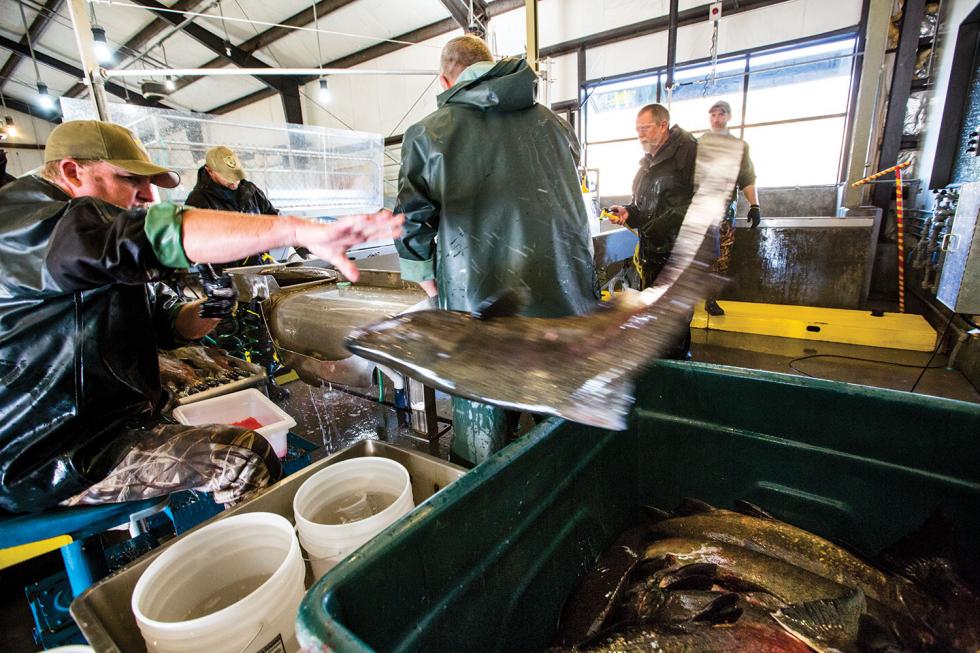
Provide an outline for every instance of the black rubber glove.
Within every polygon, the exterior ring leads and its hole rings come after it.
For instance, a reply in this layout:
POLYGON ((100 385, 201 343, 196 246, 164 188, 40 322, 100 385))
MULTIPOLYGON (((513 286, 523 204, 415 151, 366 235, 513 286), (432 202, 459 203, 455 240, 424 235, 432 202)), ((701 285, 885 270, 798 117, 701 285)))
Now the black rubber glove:
POLYGON ((756 228, 759 226, 761 219, 761 210, 759 205, 751 205, 749 210, 747 214, 747 218, 750 223, 750 228, 756 228))
POLYGON ((202 283, 207 300, 200 306, 199 317, 204 318, 216 318, 223 319, 232 315, 237 307, 237 293, 233 287, 231 277, 224 275, 216 275, 210 266, 201 266, 201 273, 202 283))

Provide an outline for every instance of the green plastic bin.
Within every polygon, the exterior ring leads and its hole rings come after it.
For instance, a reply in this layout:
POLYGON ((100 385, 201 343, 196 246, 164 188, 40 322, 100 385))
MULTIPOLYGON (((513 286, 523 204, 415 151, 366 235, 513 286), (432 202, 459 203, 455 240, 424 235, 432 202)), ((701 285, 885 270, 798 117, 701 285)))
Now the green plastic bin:
POLYGON ((980 541, 980 405, 800 377, 702 364, 659 362, 642 379, 629 430, 612 433, 551 418, 494 456, 333 569, 307 593, 297 618, 300 641, 308 651, 515 651, 544 649, 552 638, 562 605, 578 579, 646 503, 671 509, 683 497, 696 497, 726 508, 738 497, 757 503, 787 521, 871 554, 916 528, 938 507, 957 525, 955 544, 972 580, 980 576, 980 541))

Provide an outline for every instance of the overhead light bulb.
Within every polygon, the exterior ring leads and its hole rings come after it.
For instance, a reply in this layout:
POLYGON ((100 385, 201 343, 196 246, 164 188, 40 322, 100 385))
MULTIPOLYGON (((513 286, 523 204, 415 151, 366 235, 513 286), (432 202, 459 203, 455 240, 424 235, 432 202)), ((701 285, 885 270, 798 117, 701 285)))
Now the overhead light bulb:
POLYGON ((18 131, 13 118, 14 117, 7 115, 4 120, 5 126, 5 130, 8 136, 12 138, 16 138, 18 134, 18 131))
POLYGON ((108 63, 112 61, 113 56, 108 44, 105 29, 96 25, 91 28, 94 44, 94 50, 97 60, 101 63, 108 63))
POLYGON ((168 75, 164 83, 165 88, 168 92, 172 92, 176 90, 176 85, 175 81, 173 77, 168 75))
POLYGON ((322 77, 319 81, 319 90, 318 95, 320 100, 325 103, 331 103, 332 95, 328 87, 327 79, 322 77))
POLYGON ((39 94, 38 101, 39 106, 43 109, 48 110, 54 109, 55 105, 53 98, 49 95, 48 88, 43 82, 37 82, 37 90, 39 94))

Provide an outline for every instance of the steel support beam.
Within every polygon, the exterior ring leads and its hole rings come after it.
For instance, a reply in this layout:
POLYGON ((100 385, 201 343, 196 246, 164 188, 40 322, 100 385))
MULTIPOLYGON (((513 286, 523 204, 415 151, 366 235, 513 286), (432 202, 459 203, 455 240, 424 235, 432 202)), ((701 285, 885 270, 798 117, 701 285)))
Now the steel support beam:
POLYGON ((0 143, 0 149, 21 149, 42 151, 46 148, 44 144, 30 143, 22 143, 5 141, 0 143))
MULTIPOLYGON (((272 68, 269 65, 198 24, 192 22, 182 25, 181 30, 190 37, 225 61, 244 68, 272 68)), ((165 11, 169 8, 155 0, 132 0, 137 4, 147 9, 160 18, 175 26, 179 26, 186 20, 180 15, 165 11)), ((283 86, 282 80, 263 77, 254 77, 278 93, 283 86)))
POLYGON ((460 27, 465 31, 476 35, 482 38, 486 37, 486 28, 489 18, 487 10, 488 6, 484 0, 440 0, 460 27), (471 15, 470 5, 472 5, 473 20, 470 21, 471 15))
MULTIPOLYGON (((896 165, 899 152, 918 47, 920 26, 924 16, 925 0, 905 0, 901 32, 895 60, 895 64, 889 96, 880 152, 877 169, 883 169, 896 165)), ((872 203, 884 211, 888 208, 895 188, 887 184, 875 184, 872 193, 872 203)))
POLYGON ((302 105, 298 85, 294 85, 287 87, 283 87, 280 91, 280 95, 282 102, 286 123, 303 124, 302 105))
POLYGON ((532 70, 538 71, 538 63, 540 56, 540 52, 538 38, 539 32, 538 21, 537 0, 526 0, 525 6, 526 22, 526 57, 528 64, 532 70))
MULTIPOLYGON (((129 57, 124 51, 139 51, 151 40, 168 27, 170 23, 159 18, 155 18, 130 39, 118 50, 113 53, 113 61, 120 61, 129 57)), ((179 11, 188 11, 193 10, 200 4, 202 0, 179 0, 170 8, 179 11)), ((82 82, 71 87, 63 96, 76 97, 87 87, 82 82)))
MULTIPOLYGON (((273 68, 251 54, 225 40, 194 22, 184 23, 179 14, 162 11, 167 8, 155 0, 133 0, 161 18, 180 28, 186 34, 217 55, 219 59, 223 59, 243 68, 273 68)), ((276 93, 280 93, 287 122, 302 124, 302 113, 298 90, 299 83, 290 79, 266 77, 262 76, 256 78, 276 93)), ((312 20, 312 7, 309 14, 312 20)))
MULTIPOLYGON (((32 41, 36 42, 47 26, 50 20, 50 16, 54 14, 60 7, 64 0, 47 0, 43 6, 46 11, 39 11, 29 27, 28 32, 32 41)), ((0 70, 0 90, 11 76, 23 56, 16 52, 12 52, 0 70)), ((28 44, 28 36, 26 35, 20 39, 20 44, 26 47, 28 44)))
POLYGON ((83 69, 85 83, 89 88, 91 98, 95 106, 97 115, 100 120, 109 121, 108 100, 106 96, 105 82, 99 73, 100 68, 94 50, 94 41, 85 0, 67 0, 73 26, 80 59, 83 69))
MULTIPOLYGON (((848 108, 845 120, 845 128, 844 141, 838 165, 838 176, 839 188, 843 189, 846 182, 847 170, 853 135, 853 125, 856 114, 856 109, 859 92, 860 76, 858 72, 862 66, 868 20, 869 18, 870 0, 862 0, 862 7, 861 16, 855 42, 855 53, 851 63, 851 82, 848 97, 848 108)), ((743 115, 746 106, 743 97, 743 115)), ((843 198, 838 196, 838 200, 843 198)))
MULTIPOLYGON (((34 50, 37 61, 66 74, 84 80, 85 72, 71 64, 50 55, 34 50)), ((128 93, 124 87, 112 82, 105 82, 106 91, 121 98, 127 98, 127 94, 134 104, 149 106, 169 108, 160 103, 146 100, 138 94, 128 93)), ((17 42, 0 34, 0 47, 11 51, 20 53, 22 56, 29 57, 30 53, 27 46, 22 46, 17 42)))
POLYGON ((670 0, 669 4, 668 23, 668 28, 666 80, 665 81, 668 100, 667 104, 669 109, 671 103, 672 93, 674 86, 674 72, 676 60, 676 50, 679 8, 679 4, 678 0, 670 0))
MULTIPOLYGON (((394 43, 386 41, 368 47, 332 61, 324 62, 323 66, 339 68, 355 66, 409 46, 405 43, 394 43)), ((459 26, 453 18, 448 18, 394 37, 393 41, 402 41, 411 44, 422 42, 458 30, 459 26)), ((207 112, 220 115, 243 107, 271 96, 275 93, 268 90, 261 90, 216 107, 207 112)), ((488 4, 487 11, 491 18, 524 6, 526 0, 497 0, 488 4)), ((294 79, 300 85, 314 81, 317 76, 294 79)))
MULTIPOLYGON (((278 26, 264 31, 245 41, 237 47, 243 51, 250 54, 273 43, 295 31, 286 27, 278 26)), ((316 14, 319 20, 337 10, 356 1, 357 0, 322 0, 316 4, 316 14)), ((289 25, 295 27, 305 27, 313 22, 313 8, 310 7, 282 21, 282 25, 289 25)), ((205 68, 220 68, 226 64, 226 59, 220 55, 198 67, 205 68)), ((176 90, 180 90, 200 79, 199 77, 182 77, 176 81, 176 90)))
POLYGON ((863 59, 861 65, 861 75, 851 134, 851 147, 841 206, 847 208, 855 208, 863 204, 864 190, 867 186, 852 188, 850 183, 866 176, 872 163, 869 159, 869 151, 874 125, 875 111, 880 90, 892 4, 892 0, 870 0, 864 43, 863 59))
MULTIPOLYGON (((19 99, 4 95, 3 102, 8 108, 30 116, 36 118, 52 123, 56 123, 60 122, 60 118, 44 115, 35 107, 19 99)), ((1 147, 11 147, 15 144, 5 143, 1 147)))
MULTIPOLYGON (((960 24, 956 37, 945 97, 942 106, 942 114, 935 150, 935 155, 928 187, 932 189, 943 188, 954 181, 954 166, 960 146, 960 136, 968 106, 977 53, 977 45, 980 40, 980 7, 976 7, 960 24)), ((941 93, 936 93, 936 101, 942 97, 941 93)))

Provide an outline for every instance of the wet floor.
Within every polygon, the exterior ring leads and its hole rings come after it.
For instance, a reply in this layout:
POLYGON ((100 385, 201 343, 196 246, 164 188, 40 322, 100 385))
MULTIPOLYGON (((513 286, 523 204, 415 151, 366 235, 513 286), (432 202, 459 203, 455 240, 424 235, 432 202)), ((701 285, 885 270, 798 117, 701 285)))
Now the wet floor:
POLYGON ((409 413, 400 411, 389 405, 395 391, 387 382, 382 396, 377 386, 362 388, 348 388, 337 385, 311 386, 299 380, 284 385, 290 396, 277 402, 284 410, 295 418, 297 422, 294 432, 309 441, 323 447, 313 453, 316 459, 350 446, 361 440, 376 439, 428 453, 448 460, 451 434, 451 404, 449 398, 441 394, 437 398, 437 413, 441 419, 438 424, 441 435, 433 443, 429 443, 422 434, 416 434, 409 425, 409 413))
POLYGON ((694 329, 692 333, 692 355, 698 361, 805 376, 909 392, 914 386, 916 393, 980 403, 980 393, 960 371, 946 368, 947 358, 943 353, 931 358, 932 352, 918 352, 863 346, 694 329))

